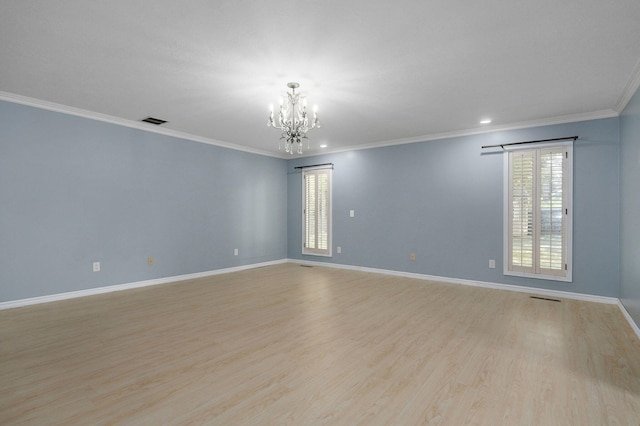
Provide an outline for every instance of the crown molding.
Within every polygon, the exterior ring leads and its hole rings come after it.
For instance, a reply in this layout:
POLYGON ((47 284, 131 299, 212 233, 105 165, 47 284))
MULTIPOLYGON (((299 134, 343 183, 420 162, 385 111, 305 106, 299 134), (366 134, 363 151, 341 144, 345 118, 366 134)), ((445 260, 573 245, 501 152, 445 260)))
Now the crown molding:
POLYGON ((626 107, 628 103, 640 87, 640 60, 638 60, 624 89, 616 105, 615 110, 619 115, 626 107))
POLYGON ((292 157, 282 153, 276 153, 221 141, 161 127, 152 127, 148 124, 55 103, 6 92, 0 91, 0 100, 81 117, 168 136, 212 145, 244 152, 287 160, 291 159, 316 156, 344 152, 431 141, 513 130, 615 117, 619 116, 618 107, 624 104, 623 109, 640 85, 640 60, 634 72, 634 76, 626 86, 625 93, 615 110, 609 109, 585 113, 566 115, 503 125, 485 126, 478 128, 430 134, 419 136, 389 140, 357 145, 353 145, 323 152, 309 153, 292 157))
POLYGON ((267 151, 252 148, 204 137, 152 125, 140 122, 82 109, 24 96, 6 92, 0 91, 0 100, 52 111, 94 120, 144 131, 206 144, 212 145, 220 147, 259 155, 280 158, 284 158, 280 155, 267 151))
POLYGON ((370 149, 414 143, 424 142, 491 133, 498 132, 562 124, 608 118, 618 117, 619 113, 611 108, 598 111, 560 116, 503 125, 485 126, 478 128, 431 134, 413 137, 382 141, 367 144, 355 145, 345 147, 321 153, 317 153, 299 156, 295 158, 329 154, 350 151, 370 149))

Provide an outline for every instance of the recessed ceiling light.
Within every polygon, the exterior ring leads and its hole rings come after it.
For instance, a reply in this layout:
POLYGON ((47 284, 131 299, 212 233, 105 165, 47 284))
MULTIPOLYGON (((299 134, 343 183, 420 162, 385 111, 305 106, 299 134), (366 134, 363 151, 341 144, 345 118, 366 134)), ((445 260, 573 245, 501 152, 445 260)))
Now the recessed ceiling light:
POLYGON ((480 121, 480 124, 489 124, 493 121, 490 119, 484 119, 480 121))
POLYGON ((322 144, 321 143, 320 148, 326 148, 327 146, 327 144, 322 144))

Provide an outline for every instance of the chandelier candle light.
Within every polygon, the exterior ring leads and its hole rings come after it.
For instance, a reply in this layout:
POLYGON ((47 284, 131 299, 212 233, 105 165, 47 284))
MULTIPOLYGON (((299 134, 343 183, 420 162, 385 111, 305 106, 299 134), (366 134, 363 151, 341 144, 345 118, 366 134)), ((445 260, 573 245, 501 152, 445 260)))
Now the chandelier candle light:
MULTIPOLYGON (((280 139, 284 141, 284 148, 286 153, 293 154, 295 149, 298 154, 303 154, 303 148, 302 139, 307 139, 307 149, 309 149, 309 143, 306 134, 311 129, 321 127, 317 114, 317 105, 314 109, 313 121, 310 126, 306 110, 306 98, 295 92, 299 85, 297 82, 291 82, 286 85, 292 90, 286 93, 286 99, 283 95, 280 100, 280 106, 277 125, 274 119, 273 106, 270 107, 270 114, 267 126, 282 130, 282 135, 280 139)), ((282 142, 278 148, 282 149, 282 142)))

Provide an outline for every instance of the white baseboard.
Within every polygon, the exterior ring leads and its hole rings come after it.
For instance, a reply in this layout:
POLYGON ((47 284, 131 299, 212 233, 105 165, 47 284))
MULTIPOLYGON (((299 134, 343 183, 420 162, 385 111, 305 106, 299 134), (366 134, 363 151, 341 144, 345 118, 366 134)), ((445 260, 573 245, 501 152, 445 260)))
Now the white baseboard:
POLYGON ((623 304, 619 299, 618 301, 618 305, 621 311, 629 324, 640 340, 640 329, 631 316, 623 304))
POLYGON ((593 302, 598 303, 613 304, 617 305, 639 339, 640 339, 640 329, 628 312, 622 303, 619 298, 592 295, 528 287, 495 283, 460 279, 405 272, 372 268, 321 262, 306 261, 295 259, 288 259, 287 262, 313 266, 324 266, 339 269, 353 270, 419 279, 447 283, 511 291, 519 292, 543 296, 593 302))
POLYGON ((618 305, 619 308, 640 340, 640 329, 618 298, 542 289, 536 288, 446 277, 382 269, 322 262, 315 262, 288 258, 279 260, 195 273, 136 282, 102 287, 11 301, 0 302, 0 310, 94 295, 137 288, 158 285, 240 271, 285 263, 293 263, 302 265, 321 266, 338 269, 351 270, 426 280, 454 284, 519 292, 544 296, 618 305))
POLYGON ((396 276, 447 283, 486 288, 519 292, 557 298, 562 298, 592 302, 610 304, 619 304, 618 298, 552 290, 521 286, 488 282, 436 276, 398 271, 339 264, 292 259, 288 259, 288 262, 313 266, 323 266, 340 269, 354 270, 396 276))
POLYGON ((267 266, 286 263, 287 259, 246 265, 202 272, 162 278, 115 285, 62 293, 4 302, 0 302, 0 310, 8 309, 50 302, 94 295, 137 288, 164 284, 181 281, 206 277, 216 275, 235 272, 267 266))

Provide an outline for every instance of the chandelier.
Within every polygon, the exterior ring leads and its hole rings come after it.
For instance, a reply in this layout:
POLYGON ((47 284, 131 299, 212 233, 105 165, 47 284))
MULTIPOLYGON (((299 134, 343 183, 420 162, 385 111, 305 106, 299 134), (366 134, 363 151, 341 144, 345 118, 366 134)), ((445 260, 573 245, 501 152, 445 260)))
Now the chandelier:
POLYGON ((306 133, 311 129, 320 127, 320 122, 317 115, 317 107, 314 107, 313 121, 310 126, 306 110, 306 98, 295 92, 299 85, 297 82, 291 82, 286 85, 292 90, 286 93, 286 99, 283 95, 280 100, 280 105, 277 125, 274 119, 273 106, 270 109, 270 114, 267 126, 276 128, 282 131, 281 142, 278 149, 284 148, 286 153, 293 154, 294 150, 299 154, 303 154, 303 139, 307 139, 307 149, 309 149, 309 142, 306 133))

